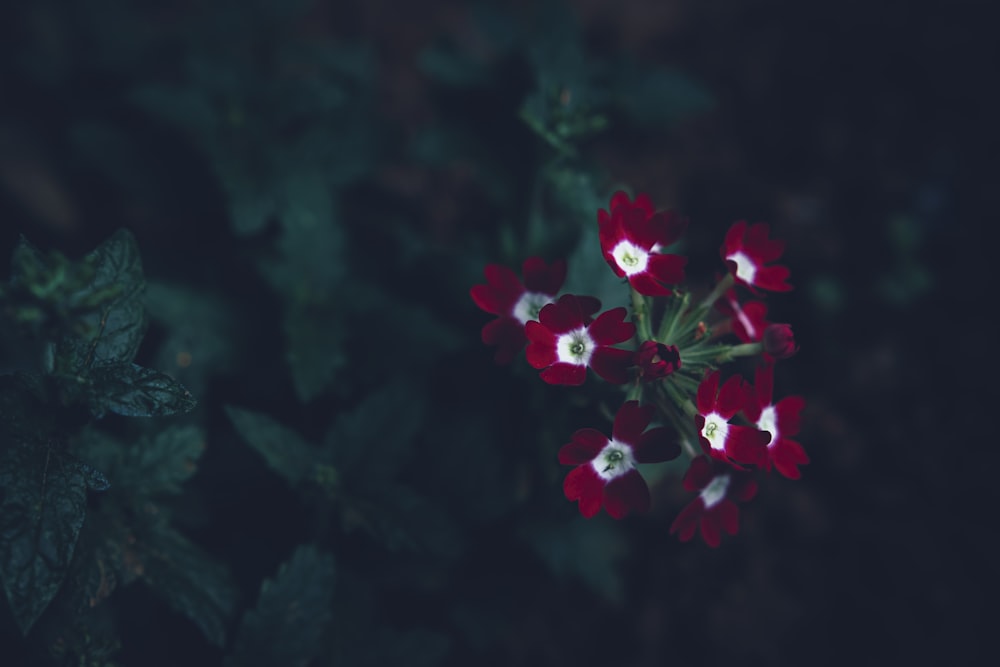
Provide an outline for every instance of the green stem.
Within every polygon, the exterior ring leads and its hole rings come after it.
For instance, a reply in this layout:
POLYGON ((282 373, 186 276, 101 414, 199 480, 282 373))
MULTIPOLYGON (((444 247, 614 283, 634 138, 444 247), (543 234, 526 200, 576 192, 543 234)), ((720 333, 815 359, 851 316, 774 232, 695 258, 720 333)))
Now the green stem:
POLYGON ((633 314, 640 344, 653 338, 651 326, 649 308, 647 299, 634 289, 631 289, 631 296, 633 308, 633 314))
POLYGON ((692 313, 697 313, 698 319, 701 319, 720 297, 734 284, 735 280, 731 273, 727 273, 716 285, 713 289, 699 304, 692 313))
POLYGON ((672 310, 665 314, 659 330, 657 340, 667 345, 677 344, 673 342, 673 337, 679 321, 686 310, 690 299, 690 293, 685 292, 679 300, 675 299, 672 310))
POLYGON ((724 363, 740 357, 754 356, 763 352, 763 344, 760 342, 754 342, 752 343, 747 343, 731 346, 727 346, 728 349, 719 355, 719 362, 724 363))

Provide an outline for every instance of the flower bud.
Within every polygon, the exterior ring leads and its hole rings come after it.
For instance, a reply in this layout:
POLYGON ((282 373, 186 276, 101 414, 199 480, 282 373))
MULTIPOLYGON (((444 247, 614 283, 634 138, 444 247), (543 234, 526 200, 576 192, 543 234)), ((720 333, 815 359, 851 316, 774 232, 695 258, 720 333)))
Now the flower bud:
POLYGON ((635 354, 635 364, 639 370, 639 376, 643 382, 647 382, 663 378, 678 370, 682 366, 679 351, 676 346, 668 346, 662 343, 650 340, 643 342, 635 354))
POLYGON ((775 323, 767 326, 763 332, 762 341, 765 353, 776 359, 786 359, 794 355, 799 349, 795 341, 790 324, 775 323))

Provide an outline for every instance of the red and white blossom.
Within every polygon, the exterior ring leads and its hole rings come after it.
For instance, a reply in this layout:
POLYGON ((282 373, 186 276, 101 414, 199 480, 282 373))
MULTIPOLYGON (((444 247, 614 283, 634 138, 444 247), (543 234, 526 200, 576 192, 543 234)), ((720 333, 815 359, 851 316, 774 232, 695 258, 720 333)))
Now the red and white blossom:
POLYGON ((749 472, 735 467, 725 462, 701 456, 692 460, 682 482, 685 489, 690 492, 699 492, 698 496, 682 509, 671 525, 670 534, 678 533, 680 541, 689 541, 699 529, 703 539, 710 547, 718 547, 721 541, 721 531, 734 535, 738 532, 739 520, 739 510, 736 502, 746 502, 756 494, 757 485, 749 472))
POLYGON ((768 265, 779 259, 784 250, 784 241, 768 239, 769 227, 766 223, 758 223, 750 225, 742 219, 733 224, 726 234, 720 253, 737 281, 752 288, 757 288, 777 292, 788 291, 793 288, 786 282, 791 272, 786 266, 768 265))
POLYGON ((641 294, 652 296, 670 296, 673 292, 669 286, 683 282, 686 258, 678 255, 662 253, 661 250, 676 242, 687 226, 687 220, 672 211, 655 211, 648 196, 641 193, 632 202, 624 191, 614 193, 610 203, 610 213, 602 209, 598 211, 599 236, 604 257, 617 276, 627 278, 632 287, 641 294))
POLYGON ((591 316, 600 308, 600 303, 596 298, 571 295, 563 295, 557 302, 546 305, 540 312, 538 321, 528 321, 525 328, 529 342, 526 352, 527 361, 536 369, 544 369, 540 376, 548 384, 579 385, 585 381, 587 367, 591 368, 601 377, 612 384, 625 384, 629 379, 628 367, 632 364, 633 352, 611 346, 628 340, 635 335, 635 324, 625 321, 628 312, 623 306, 604 312, 595 319, 591 316))
POLYGON ((638 377, 643 382, 651 382, 668 376, 681 368, 681 358, 677 346, 665 344, 652 340, 642 342, 634 357, 634 363, 638 370, 638 377))
POLYGON ((791 325, 783 323, 774 323, 767 326, 763 332, 762 341, 764 349, 765 359, 769 357, 775 360, 787 359, 796 354, 799 348, 795 340, 791 325))
POLYGON ((763 459, 761 467, 770 470, 772 466, 788 479, 798 479, 801 475, 798 466, 808 464, 809 459, 801 444, 791 437, 798 435, 800 426, 800 413, 806 403, 801 396, 787 396, 776 404, 773 403, 773 364, 759 366, 756 372, 754 387, 751 393, 752 398, 747 405, 745 412, 746 417, 755 424, 758 429, 770 433, 771 439, 767 447, 767 456, 763 459))
POLYGON ((753 300, 740 303, 736 290, 730 289, 716 301, 715 306, 722 314, 729 317, 733 333, 744 343, 748 343, 761 341, 764 332, 769 323, 766 319, 767 313, 767 305, 762 301, 753 300))
POLYGON ((539 311, 546 305, 553 302, 566 277, 567 266, 565 260, 557 260, 548 266, 540 257, 532 257, 525 260, 522 266, 523 284, 514 271, 507 267, 496 264, 487 265, 484 271, 487 283, 473 286, 469 293, 479 309, 498 316, 483 327, 481 336, 484 343, 498 346, 495 357, 497 363, 510 363, 526 344, 525 323, 537 319, 539 311))
POLYGON ((621 519, 631 511, 646 512, 650 506, 650 496, 647 484, 636 468, 636 464, 662 462, 676 458, 681 452, 669 429, 662 427, 646 430, 655 411, 651 405, 641 406, 635 400, 624 402, 615 417, 611 440, 597 429, 580 429, 573 434, 571 441, 559 450, 559 463, 578 466, 569 472, 564 481, 564 492, 567 499, 579 502, 579 509, 582 515, 589 518, 597 514, 603 506, 613 518, 621 519))
POLYGON ((720 387, 720 371, 716 370, 706 376, 699 385, 696 398, 698 413, 695 417, 700 442, 705 453, 714 458, 746 464, 762 464, 766 457, 766 446, 770 440, 770 434, 753 427, 730 423, 734 416, 746 407, 752 398, 749 388, 740 375, 733 375, 720 387))

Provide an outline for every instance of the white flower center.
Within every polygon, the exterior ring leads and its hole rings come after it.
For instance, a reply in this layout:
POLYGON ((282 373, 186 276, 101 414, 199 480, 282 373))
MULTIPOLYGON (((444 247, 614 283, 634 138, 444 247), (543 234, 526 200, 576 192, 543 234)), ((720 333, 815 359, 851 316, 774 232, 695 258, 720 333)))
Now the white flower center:
POLYGON ((757 271, 757 267, 753 260, 742 251, 739 251, 727 256, 726 260, 733 260, 736 264, 736 277, 745 282, 752 285, 757 271))
POLYGON ((649 257, 649 253, 645 250, 635 245, 629 241, 623 240, 613 249, 612 254, 619 268, 629 276, 646 271, 649 257))
POLYGON ((635 467, 635 462, 630 445, 611 440, 591 462, 592 467, 601 479, 608 482, 625 474, 635 467))
POLYGON ((729 429, 730 424, 715 411, 705 416, 705 423, 702 428, 701 433, 709 442, 712 448, 716 450, 723 450, 724 448, 729 429))
POLYGON ((730 304, 733 308, 736 314, 736 317, 743 327, 746 333, 751 340, 758 340, 759 337, 757 331, 752 322, 738 302, 735 300, 730 300, 730 304))
POLYGON ((780 437, 778 432, 777 423, 777 416, 776 411, 773 405, 768 405, 762 412, 756 424, 757 428, 762 431, 765 431, 771 434, 771 438, 770 445, 776 443, 780 437))
POLYGON ((709 509, 716 505, 723 500, 726 494, 731 478, 729 474, 716 475, 707 486, 701 491, 700 496, 706 509, 709 509))
POLYGON ((523 325, 532 320, 537 320, 540 310, 546 305, 555 301, 547 294, 534 292, 525 292, 515 305, 512 311, 512 315, 523 325))
POLYGON ((556 349, 559 361, 565 363, 584 366, 588 365, 596 345, 585 327, 581 327, 573 331, 560 335, 557 340, 556 349))

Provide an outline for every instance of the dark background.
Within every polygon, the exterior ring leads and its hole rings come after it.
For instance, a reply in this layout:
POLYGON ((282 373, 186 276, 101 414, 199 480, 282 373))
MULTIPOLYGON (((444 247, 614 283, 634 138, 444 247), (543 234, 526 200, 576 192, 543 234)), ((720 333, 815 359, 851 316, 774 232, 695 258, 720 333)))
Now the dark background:
MULTIPOLYGON (((630 52, 638 61, 675 67, 711 91, 715 106, 660 133, 613 126, 588 147, 614 178, 691 217, 691 242, 708 260, 732 220, 770 221, 774 235, 785 239, 795 292, 773 303, 772 319, 792 322, 802 350, 779 368, 778 392, 807 397, 801 439, 812 460, 798 483, 772 475, 741 515, 741 532, 714 551, 697 542, 680 545, 666 533, 671 519, 686 500, 673 480, 657 490, 652 516, 628 524, 632 548, 621 564, 627 595, 611 604, 573 580, 555 579, 531 553, 505 539, 525 517, 516 511, 468 536, 474 546, 434 597, 384 595, 379 599, 402 627, 415 618, 456 639, 446 664, 820 664, 952 664, 988 655, 995 616, 987 589, 994 570, 996 443, 988 392, 992 374, 991 226, 999 209, 996 167, 996 27, 984 3, 687 0, 615 2, 579 0, 570 3, 592 54, 630 52), (450 619, 467 593, 489 611, 490 638, 477 644, 450 619)), ((123 225, 136 232, 149 278, 185 276, 251 302, 258 286, 229 233, 224 200, 202 157, 171 130, 121 103, 121 94, 142 75, 95 56, 95 16, 81 4, 41 2, 0 11, 0 255, 7 257, 18 235, 77 256, 123 225), (151 198, 91 167, 70 144, 70 130, 79 119, 98 117, 130 129, 151 179, 172 179, 151 198)), ((400 138, 449 111, 513 116, 521 99, 475 95, 442 98, 415 64, 419 51, 444 35, 476 46, 464 2, 321 2, 301 30, 369 42, 377 53, 378 110, 400 138)), ((462 163, 436 169, 398 163, 390 150, 383 166, 350 194, 347 206, 355 221, 378 209, 402 211, 416 233, 454 256, 471 246, 486 261, 497 261, 489 240, 502 215, 490 209, 488 170, 462 163)), ((492 366, 489 351, 476 346, 484 316, 459 296, 469 287, 464 269, 449 288, 429 297, 473 342, 460 359, 464 372, 442 372, 427 381, 481 385, 449 394, 458 412, 467 400, 498 406, 528 380, 492 366)), ((155 665, 213 658, 191 627, 140 593, 124 590, 119 601, 154 627, 124 627, 124 664, 155 665)), ((260 519, 238 519, 236 503, 218 499, 217 518, 238 546, 208 545, 238 569, 266 575, 279 555, 240 555, 258 543, 240 532, 260 519)), ((132 8, 137 25, 186 21, 196 4, 177 1, 132 8)), ((261 471, 254 479, 279 500, 247 511, 280 513, 285 493, 261 471)), ((501 69, 496 91, 524 91, 523 71, 501 69)), ((529 440, 543 415, 515 419, 510 437, 529 440)), ((207 400, 220 404, 239 389, 221 379, 207 400)), ((165 72, 178 53, 166 48, 150 61, 165 72)), ((381 237, 367 221, 353 223, 376 244, 381 237)), ((288 401, 275 409, 293 420, 297 409, 288 401)), ((526 140, 518 133, 508 140, 513 151, 526 140)), ((262 520, 277 531, 281 519, 262 520)))

